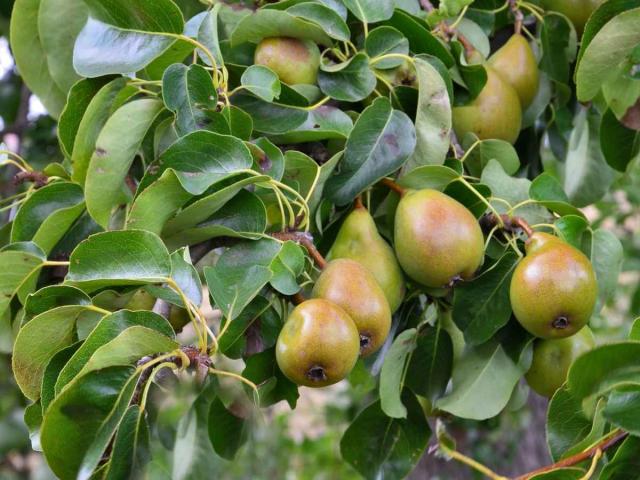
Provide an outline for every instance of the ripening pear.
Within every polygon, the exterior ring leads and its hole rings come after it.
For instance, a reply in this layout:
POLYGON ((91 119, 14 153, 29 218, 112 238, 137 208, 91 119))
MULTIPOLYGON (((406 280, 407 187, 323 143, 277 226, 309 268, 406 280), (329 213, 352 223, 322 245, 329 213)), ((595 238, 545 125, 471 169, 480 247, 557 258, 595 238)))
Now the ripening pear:
POLYGON ((304 40, 287 37, 270 37, 261 41, 255 50, 254 59, 255 64, 266 66, 276 73, 281 81, 290 85, 301 84, 316 84, 320 62, 320 52, 318 46, 310 40, 304 40))
POLYGON ((588 19, 596 8, 606 0, 543 0, 542 5, 546 10, 558 12, 566 16, 574 25, 579 36, 581 34, 588 19))
POLYGON ((375 278, 369 270, 358 262, 348 259, 337 259, 328 263, 317 280, 312 291, 312 297, 325 299, 342 308, 354 322, 359 333, 360 351, 361 356, 366 356, 378 350, 387 338, 391 324, 391 313, 389 305, 384 293, 375 278))
POLYGON ((480 139, 501 139, 513 144, 516 140, 520 132, 522 116, 522 109, 518 95, 513 87, 506 82, 491 66, 485 65, 487 76, 487 81, 479 95, 468 104, 463 106, 457 106, 452 109, 452 118, 454 130, 458 138, 462 139, 466 133, 470 132, 475 134, 480 139))
POLYGON ((436 190, 407 190, 399 202, 396 213, 394 238, 397 257, 404 272, 417 282, 428 287, 437 288, 448 286, 452 281, 471 278, 482 263, 484 255, 484 239, 479 223, 469 210, 456 200, 436 190))
POLYGON ((143 288, 139 288, 141 289, 136 290, 131 297, 124 307, 126 309, 135 311, 140 310, 152 310, 156 302, 156 298, 148 292, 143 288))
POLYGON ((576 334, 570 337, 558 339, 537 340, 534 346, 533 357, 531 366, 525 377, 530 387, 540 395, 550 398, 562 385, 566 380, 570 366, 578 356, 594 348, 595 344, 595 339, 589 327, 585 326, 576 334))
POLYGON ((345 219, 327 256, 328 260, 343 258, 354 260, 364 266, 371 272, 382 289, 387 300, 392 313, 400 306, 405 294, 405 285, 402 271, 392 248, 379 233, 373 218, 367 209, 363 207, 356 207, 345 219))
POLYGON ((539 78, 539 72, 536 59, 532 50, 527 40, 521 34, 514 34, 507 42, 488 59, 488 64, 499 74, 501 78, 511 85, 516 92, 520 100, 522 110, 526 109, 532 102, 538 90, 539 78))
POLYGON ((597 299, 597 283, 593 268, 589 260, 582 252, 555 236, 540 232, 535 232, 529 238, 525 246, 526 254, 514 271, 510 287, 510 299, 514 315, 524 328, 537 337, 549 339, 569 337, 584 327, 591 316, 597 299))
POLYGON ((276 344, 276 360, 283 374, 296 384, 312 387, 322 387, 336 383, 345 378, 355 365, 359 354, 359 338, 358 331, 353 321, 345 311, 333 303, 323 299, 312 299, 303 302, 294 309, 283 326, 276 344))

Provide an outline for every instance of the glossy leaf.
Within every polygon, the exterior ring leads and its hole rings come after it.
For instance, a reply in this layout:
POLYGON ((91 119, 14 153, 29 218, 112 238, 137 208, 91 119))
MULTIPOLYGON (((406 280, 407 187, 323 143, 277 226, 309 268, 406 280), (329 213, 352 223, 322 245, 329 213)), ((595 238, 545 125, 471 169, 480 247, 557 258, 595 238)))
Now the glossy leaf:
POLYGON ((361 52, 346 61, 338 64, 322 66, 318 76, 318 84, 323 93, 336 100, 352 102, 363 100, 372 93, 376 85, 376 79, 374 74, 369 65, 369 61, 366 55, 361 52))
POLYGON ((294 5, 285 11, 292 15, 317 24, 322 27, 326 34, 332 38, 341 41, 348 41, 350 37, 350 32, 348 26, 336 11, 329 6, 321 3, 306 2, 294 5))
POLYGON ((229 460, 233 460, 238 450, 247 439, 247 434, 248 424, 244 419, 236 415, 226 407, 218 397, 211 403, 208 420, 209 437, 216 453, 222 457, 229 460))
POLYGON ((453 364, 453 346, 451 337, 446 330, 439 326, 433 327, 425 327, 418 334, 416 346, 408 366, 406 376, 406 386, 415 393, 427 397, 432 403, 444 394, 451 375, 453 364))
POLYGON ((388 416, 394 418, 407 418, 407 410, 401 400, 401 395, 404 384, 406 367, 411 358, 411 355, 416 346, 417 334, 416 329, 409 329, 404 331, 394 339, 393 343, 387 352, 385 358, 380 374, 380 405, 383 412, 388 416))
POLYGON ((257 65, 252 65, 244 71, 241 77, 241 83, 243 87, 266 102, 270 102, 279 97, 281 86, 278 76, 271 70, 265 66, 257 65))
POLYGON ((392 16, 393 12, 393 2, 379 2, 375 0, 343 0, 343 2, 353 15, 361 21, 368 23, 374 23, 386 20, 392 16))
MULTIPOLYGON (((384 26, 373 29, 366 38, 365 47, 368 56, 373 59, 376 57, 388 54, 395 54, 408 55, 409 51, 409 42, 405 36, 399 31, 392 27, 384 26)), ((375 68, 380 69, 388 69, 400 66, 405 61, 401 58, 389 58, 375 62, 375 68)))
POLYGON ((332 41, 321 26, 293 15, 287 12, 283 11, 268 9, 260 9, 251 14, 244 17, 235 28, 231 36, 231 45, 237 45, 245 42, 258 43, 264 38, 282 36, 303 39, 308 39, 325 46, 331 45, 332 41))
POLYGON ((402 186, 406 188, 417 189, 421 189, 430 188, 438 190, 442 190, 452 181, 458 178, 461 175, 449 167, 441 165, 424 165, 416 168, 401 177, 398 182, 402 186))

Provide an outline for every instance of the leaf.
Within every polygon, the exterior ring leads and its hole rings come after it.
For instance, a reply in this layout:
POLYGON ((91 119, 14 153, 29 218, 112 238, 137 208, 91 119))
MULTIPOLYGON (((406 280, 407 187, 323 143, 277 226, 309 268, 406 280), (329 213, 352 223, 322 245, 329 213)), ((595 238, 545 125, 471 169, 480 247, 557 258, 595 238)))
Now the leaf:
MULTIPOLYGON (((220 50, 219 42, 218 25, 220 11, 222 7, 222 4, 215 4, 212 9, 205 14, 198 29, 197 38, 200 43, 207 47, 219 67, 224 64, 223 56, 220 50)), ((212 67, 210 58, 199 48, 197 51, 202 61, 212 67)))
POLYGON ((281 85, 278 77, 273 71, 266 67, 261 65, 252 65, 244 71, 241 77, 241 83, 243 87, 255 95, 267 102, 271 102, 275 98, 280 96, 281 85))
POLYGON ((343 205, 350 202, 370 185, 399 168, 413 151, 416 145, 415 128, 407 115, 397 110, 392 109, 390 102, 386 99, 380 98, 364 110, 356 122, 347 142, 343 158, 340 163, 341 169, 340 173, 329 179, 326 186, 326 196, 338 205, 343 205))
POLYGON ((419 332, 416 346, 407 369, 405 385, 415 393, 427 397, 432 403, 443 395, 451 376, 453 361, 453 346, 451 338, 445 329, 439 325, 434 328, 426 327, 419 332))
POLYGON ((416 346, 417 334, 417 330, 413 328, 404 331, 394 339, 393 343, 387 352, 382 367, 380 375, 380 387, 379 387, 381 407, 382 411, 388 416, 394 418, 407 418, 407 410, 401 400, 401 394, 404 386, 405 374, 407 365, 416 346))
POLYGON ((50 115, 55 118, 62 112, 66 99, 66 94, 54 81, 51 75, 47 59, 38 29, 38 16, 41 0, 16 0, 11 16, 10 39, 12 53, 21 76, 28 87, 40 99, 50 115))
POLYGON ((184 293, 187 298, 196 306, 201 306, 203 300, 202 295, 202 286, 199 275, 192 262, 188 249, 183 248, 171 254, 172 272, 171 277, 184 293))
POLYGON ((106 479, 113 480, 125 478, 134 478, 143 476, 145 465, 151 460, 149 427, 145 418, 145 412, 141 410, 138 405, 131 405, 122 419, 115 437, 113 449, 107 472, 106 479))
POLYGON ((366 478, 402 479, 406 477, 418 462, 426 448, 431 432, 421 407, 412 393, 405 389, 401 400, 407 409, 407 419, 395 419, 386 416, 381 408, 381 402, 377 401, 365 408, 355 419, 345 432, 340 443, 341 456, 366 478))
POLYGON ((467 148, 468 155, 464 162, 471 175, 480 176, 483 170, 490 160, 495 159, 502 167, 505 172, 509 175, 514 175, 520 167, 520 161, 517 153, 514 147, 509 143, 505 141, 496 139, 478 140, 477 137, 470 135, 473 139, 473 143, 469 142, 465 142, 465 148, 467 148), (479 142, 470 150, 476 141, 479 142))
POLYGON ((368 24, 383 21, 389 19, 393 13, 393 2, 388 1, 382 2, 374 0, 342 0, 345 5, 357 19, 368 24))
POLYGON ((283 375, 276 363, 275 348, 269 348, 257 354, 252 355, 245 360, 246 366, 242 373, 243 377, 251 381, 258 386, 260 402, 260 407, 267 407, 285 399, 290 407, 295 408, 299 395, 297 386, 283 375))
POLYGON ((231 45, 234 46, 245 42, 258 43, 263 39, 269 37, 278 37, 278 36, 312 40, 316 43, 327 46, 332 44, 331 38, 325 33, 322 27, 316 24, 295 16, 287 12, 270 9, 260 9, 244 17, 238 24, 231 35, 231 45))
POLYGON ((415 150, 407 162, 405 169, 409 170, 422 165, 440 165, 444 163, 450 145, 451 117, 451 105, 446 85, 439 72, 428 62, 421 58, 415 58, 414 63, 419 84, 419 94, 415 125, 417 140, 415 150))
POLYGON ((608 398, 603 414, 606 419, 614 425, 628 432, 632 435, 638 436, 640 429, 640 424, 638 421, 640 410, 640 392, 637 388, 620 389, 612 391, 608 398))
POLYGON ((603 155, 609 166, 621 172, 625 172, 629 164, 640 152, 640 133, 635 130, 629 129, 619 122, 613 112, 609 109, 603 114, 600 126, 600 145, 603 155))
POLYGON ((568 390, 565 385, 555 393, 550 402, 547 415, 547 423, 546 428, 547 442, 552 458, 556 460, 560 459, 567 450, 587 436, 591 429, 592 421, 583 410, 581 401, 577 398, 568 390))
POLYGON ((622 267, 624 255, 623 248, 619 240, 612 232, 600 228, 593 232, 591 243, 590 259, 594 268, 598 285, 598 301, 596 307, 596 312, 601 310, 604 306, 607 300, 611 298, 618 285, 618 280, 622 267))
POLYGON ((367 57, 364 53, 359 53, 344 62, 328 66, 326 65, 322 66, 318 74, 318 85, 324 94, 336 100, 351 102, 359 101, 364 99, 374 91, 376 84, 376 79, 374 74, 369 65, 369 61, 367 57))
POLYGON ((309 142, 333 139, 346 140, 350 133, 353 127, 353 122, 351 118, 341 110, 334 107, 323 105, 309 112, 306 121, 292 130, 276 135, 269 136, 273 142, 280 144, 309 142))
POLYGON ((270 265, 272 276, 270 280, 271 286, 277 291, 285 295, 292 295, 300 291, 300 287, 296 279, 301 275, 304 270, 305 264, 305 255, 299 245, 292 241, 288 241, 283 243, 278 256, 274 258, 270 265))
POLYGON ((144 137, 152 124, 162 109, 162 105, 159 101, 151 99, 140 99, 127 104, 116 111, 105 124, 96 142, 96 147, 88 168, 85 190, 87 209, 96 222, 107 229, 111 216, 112 209, 120 203, 121 193, 125 178, 144 137))
POLYGON ((569 199, 564 191, 562 186, 557 178, 548 173, 542 173, 533 180, 530 186, 529 193, 530 198, 536 201, 548 209, 560 215, 569 215, 584 216, 583 212, 571 205, 569 199))
POLYGON ((411 170, 399 178, 398 183, 405 188, 418 189, 425 189, 429 188, 442 191, 450 182, 460 177, 459 173, 449 167, 441 165, 422 165, 411 170))
POLYGON ((640 41, 640 31, 636 28, 640 18, 640 7, 618 14, 600 29, 585 49, 582 55, 575 74, 576 84, 576 92, 578 100, 584 102, 592 99, 598 92, 604 83, 617 71, 616 67, 629 55, 631 51, 640 41))
POLYGON ((637 453, 640 448, 640 439, 633 436, 626 438, 619 448, 616 450, 615 454, 603 468, 599 477, 600 480, 621 480, 633 478, 637 473, 640 463, 637 453))
POLYGON ((56 395, 55 388, 55 384, 61 371, 70 359, 82 344, 82 341, 78 341, 56 352, 47 364, 42 377, 42 384, 40 392, 40 403, 42 408, 42 412, 46 412, 50 404, 54 399, 56 395))
POLYGON ((465 342, 470 345, 479 345, 491 339, 499 329, 506 325, 512 315, 509 293, 512 274, 520 259, 514 252, 508 252, 482 274, 470 282, 466 282, 455 288, 453 304, 453 318, 456 324, 464 334, 465 342))
POLYGON ((216 453, 227 460, 233 460, 240 447, 246 442, 248 434, 247 430, 248 426, 245 420, 226 408, 220 399, 216 398, 211 404, 209 412, 208 425, 209 437, 216 453))
POLYGON ((33 317, 52 309, 60 306, 71 305, 91 305, 91 298, 81 290, 67 285, 51 285, 42 288, 28 296, 24 305, 25 319, 24 324, 33 317))
POLYGON ((162 92, 165 105, 176 114, 176 129, 180 137, 196 130, 207 129, 211 115, 216 110, 218 96, 212 82, 211 74, 203 67, 196 64, 188 66, 181 64, 174 64, 165 70, 162 82, 162 92))
POLYGON ((569 84, 570 74, 571 73, 570 66, 576 56, 577 42, 575 30, 568 18, 563 15, 553 12, 549 12, 544 15, 540 34, 540 38, 542 49, 542 57, 540 60, 540 69, 545 72, 553 80, 560 83, 569 84))
POLYGON ((320 3, 306 2, 297 4, 285 10, 287 13, 303 19, 317 24, 322 27, 326 34, 332 38, 341 41, 348 41, 351 35, 348 26, 340 15, 330 7, 320 3))
POLYGON ((98 289, 106 286, 127 285, 134 285, 164 282, 171 274, 171 263, 169 253, 160 239, 155 235, 149 232, 133 231, 114 231, 95 234, 79 244, 77 248, 71 253, 69 271, 65 281, 85 289, 98 289))
POLYGON ((54 308, 35 317, 26 324, 19 332, 15 342, 12 360, 13 372, 18 385, 25 396, 35 401, 39 398, 43 374, 47 365, 53 356, 60 350, 74 343, 74 334, 77 317, 87 307, 76 305, 72 305, 54 308))
MULTIPOLYGON (((4 249, 0 251, 0 264, 4 268, 0 274, 0 317, 6 313, 12 300, 21 290, 31 286, 34 291, 35 287, 33 275, 38 273, 44 260, 43 256, 33 254, 29 252, 18 250, 6 250, 4 249)), ((24 290, 25 295, 32 292, 24 290)))
MULTIPOLYGON (((392 53, 397 54, 408 55, 409 51, 409 43, 406 37, 399 31, 393 27, 384 26, 373 29, 365 39, 365 50, 368 56, 373 59, 376 57, 392 53)), ((404 61, 402 58, 390 58, 375 62, 375 69, 391 69, 402 65, 404 61)))
POLYGON ((234 95, 234 105, 251 116, 253 122, 253 126, 256 131, 269 135, 274 135, 285 134, 299 127, 305 123, 309 117, 309 112, 298 108, 293 108, 278 104, 266 102, 256 97, 239 93, 240 94, 234 95))
POLYGON ((452 379, 453 385, 452 391, 436 402, 436 407, 446 411, 458 417, 478 420, 482 420, 494 417, 506 406, 518 381, 527 369, 515 363, 504 350, 501 344, 490 342, 480 346, 466 350, 463 355, 454 366, 452 379), (480 397, 483 401, 479 402, 480 397))
POLYGON ((87 3, 90 13, 89 19, 79 34, 74 48, 73 63, 77 72, 84 77, 96 77, 108 74, 124 74, 140 70, 148 65, 170 47, 175 42, 174 38, 163 33, 178 35, 182 33, 184 22, 181 12, 172 0, 161 0, 153 2, 142 0, 129 1, 125 0, 88 0, 87 3))

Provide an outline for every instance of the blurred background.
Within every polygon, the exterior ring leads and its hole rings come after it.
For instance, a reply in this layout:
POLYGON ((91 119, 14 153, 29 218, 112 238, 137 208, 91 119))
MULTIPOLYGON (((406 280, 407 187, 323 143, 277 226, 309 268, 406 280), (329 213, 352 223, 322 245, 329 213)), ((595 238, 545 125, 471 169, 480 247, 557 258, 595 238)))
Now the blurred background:
MULTIPOLYGON (((339 441, 349 422, 367 403, 367 393, 373 386, 366 377, 353 389, 343 383, 323 390, 301 389, 297 408, 293 413, 285 403, 266 411, 250 434, 252 439, 242 448, 235 462, 228 462, 210 453, 210 478, 237 479, 357 479, 359 475, 339 458, 339 441)), ((521 385, 508 407, 500 416, 484 422, 450 421, 449 429, 458 442, 458 449, 505 475, 526 472, 549 461, 544 436, 546 401, 521 385)), ((640 183, 640 176, 636 176, 636 183, 619 183, 601 203, 584 210, 596 227, 601 226, 613 232, 623 243, 625 255, 623 270, 614 297, 592 324, 599 342, 625 337, 633 319, 640 315, 640 183)), ((13 62, 7 39, 11 0, 0 0, 0 142, 23 156, 38 170, 48 163, 62 160, 56 137, 55 124, 38 101, 23 84, 13 62)), ((30 439, 22 418, 26 403, 11 376, 9 335, 4 335, 8 319, 0 319, 0 479, 44 479, 53 478, 40 455, 32 451, 30 439)), ((421 479, 464 479, 478 478, 463 466, 440 459, 430 448, 410 478, 421 479)), ((167 449, 159 444, 154 447, 155 460, 149 477, 154 479, 168 476, 170 457, 167 449)), ((11 180, 16 171, 9 165, 0 168, 0 197, 9 197, 20 190, 11 180)), ((177 418, 182 411, 180 406, 190 394, 177 391, 163 407, 177 418)), ((8 230, 3 228, 10 216, 11 210, 0 211, 0 244, 4 242, 8 230)))

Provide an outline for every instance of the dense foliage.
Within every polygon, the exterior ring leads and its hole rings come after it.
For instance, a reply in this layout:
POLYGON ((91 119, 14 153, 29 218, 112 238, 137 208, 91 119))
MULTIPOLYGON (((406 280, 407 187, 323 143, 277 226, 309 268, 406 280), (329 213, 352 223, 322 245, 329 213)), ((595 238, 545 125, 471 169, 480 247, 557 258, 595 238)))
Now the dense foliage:
POLYGON ((458 451, 447 429, 449 419, 487 420, 524 401, 530 387, 548 398, 547 443, 555 464, 521 478, 634 478, 640 441, 640 322, 622 342, 595 342, 587 323, 602 322, 600 314, 617 287, 624 247, 613 232, 590 222, 585 210, 616 188, 636 189, 640 176, 640 0, 588 2, 593 14, 582 19, 568 1, 441 0, 297 0, 242 2, 175 0, 16 0, 11 16, 11 46, 21 78, 56 120, 59 151, 44 161, 2 149, 2 163, 18 170, 14 180, 25 189, 2 200, 0 209, 10 214, 0 233, 0 347, 12 356, 13 376, 29 402, 24 418, 35 450, 42 451, 53 473, 63 478, 209 478, 212 461, 235 458, 265 408, 283 401, 295 409, 300 385, 318 387, 345 380, 363 401, 340 442, 341 457, 365 478, 405 478, 435 437, 442 455, 463 462, 491 478, 502 478, 458 451), (168 465, 159 463, 160 451, 170 452, 168 465))

